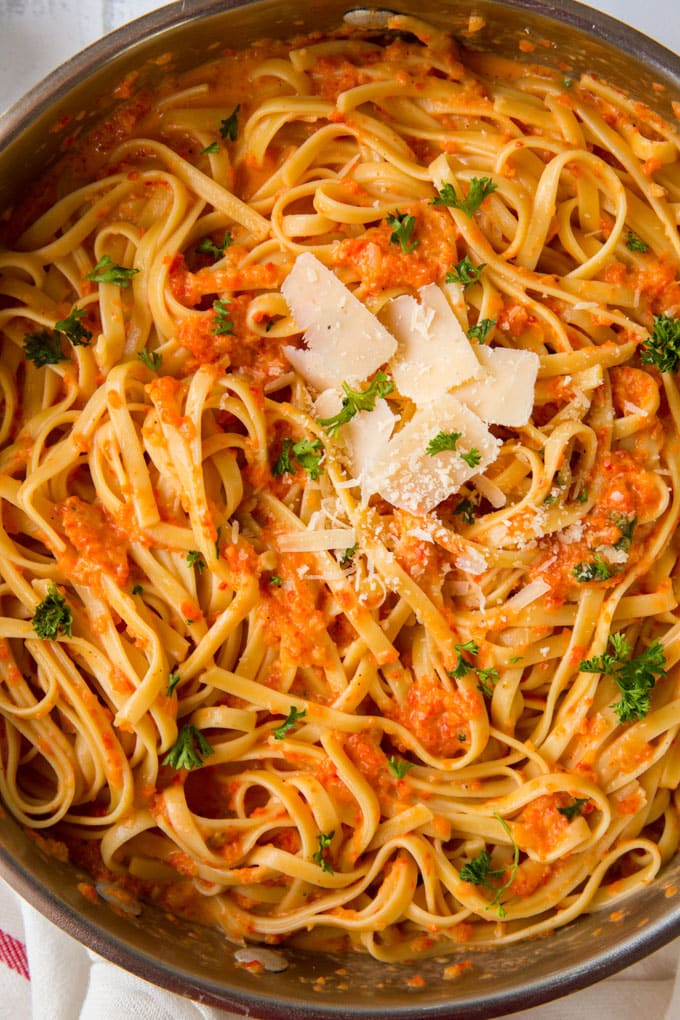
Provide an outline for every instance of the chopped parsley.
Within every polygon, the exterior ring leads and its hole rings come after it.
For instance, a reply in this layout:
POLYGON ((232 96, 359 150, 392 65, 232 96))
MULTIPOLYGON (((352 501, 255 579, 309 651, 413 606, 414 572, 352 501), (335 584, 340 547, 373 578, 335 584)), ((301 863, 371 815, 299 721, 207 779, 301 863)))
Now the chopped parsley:
POLYGON ((221 525, 216 528, 216 539, 214 544, 216 557, 218 560, 220 557, 220 544, 222 529, 221 525))
POLYGON ((649 713, 651 693, 657 679, 666 675, 666 662, 663 647, 658 640, 636 657, 629 657, 632 649, 622 632, 609 636, 609 646, 613 650, 580 662, 580 670, 584 672, 603 673, 614 679, 621 693, 621 699, 612 706, 617 714, 620 722, 630 722, 644 717, 649 713))
POLYGON ((489 698, 493 697, 493 687, 499 678, 498 670, 494 668, 488 669, 476 669, 478 680, 478 690, 485 696, 489 698))
POLYGON ((469 339, 477 339, 480 344, 484 344, 488 338, 489 334, 496 324, 496 320, 484 318, 468 329, 466 334, 469 339))
POLYGON ((228 307, 231 303, 231 299, 215 300, 212 307, 215 314, 212 333, 216 335, 234 335, 234 324, 230 317, 230 311, 228 307))
POLYGON ((38 368, 64 361, 69 359, 64 355, 59 336, 47 330, 42 330, 24 336, 23 348, 26 359, 32 361, 38 368))
POLYGON ((405 213, 401 214, 398 210, 386 216, 386 221, 387 225, 393 228, 390 237, 390 242, 394 244, 399 244, 403 253, 409 254, 420 244, 419 240, 411 240, 417 222, 415 216, 405 213))
POLYGON ((573 800, 572 804, 557 808, 558 812, 566 817, 570 823, 576 817, 583 813, 583 807, 589 802, 589 798, 578 798, 578 797, 573 800))
POLYGON ((133 268, 126 268, 114 263, 109 254, 104 254, 100 259, 95 267, 90 273, 86 275, 86 279, 92 282, 103 283, 110 283, 123 288, 130 286, 130 281, 140 270, 133 268))
POLYGON ((636 252, 645 253, 649 250, 649 246, 637 235, 633 231, 629 229, 627 233, 626 246, 630 251, 636 252))
POLYGON ((85 346, 89 345, 93 335, 87 328, 83 326, 81 321, 86 315, 85 309, 74 307, 65 320, 60 320, 55 323, 55 330, 65 334, 74 346, 85 346))
POLYGON ((466 287, 478 281, 484 268, 486 268, 486 264, 481 264, 475 267, 470 260, 468 255, 465 255, 463 259, 456 264, 452 265, 445 278, 445 283, 456 283, 461 284, 466 287))
POLYGON ((186 562, 188 566, 193 567, 195 566, 199 574, 203 572, 207 565, 203 556, 198 550, 189 550, 186 555, 186 562))
POLYGON ((663 314, 654 316, 654 322, 652 334, 645 342, 641 350, 640 360, 644 364, 654 365, 662 372, 676 372, 680 363, 680 317, 674 317, 663 314))
POLYGON ((438 196, 432 200, 432 205, 449 207, 459 209, 469 217, 474 214, 488 195, 497 189, 497 185, 488 177, 476 178, 471 179, 466 199, 459 198, 453 186, 449 183, 444 184, 440 190, 438 196))
POLYGON ((220 136, 234 142, 237 139, 238 131, 238 115, 240 108, 240 104, 237 105, 229 116, 221 121, 220 126, 220 136))
POLYGON ((158 371, 162 362, 162 356, 156 351, 149 351, 145 349, 137 353, 139 359, 150 371, 158 371))
POLYGON ((586 488, 582 488, 576 496, 576 502, 583 504, 587 502, 589 497, 588 495, 588 491, 586 488))
POLYGON ((167 692, 168 697, 172 696, 176 688, 180 681, 180 675, 177 671, 169 673, 167 692))
POLYGON ((462 433, 458 432, 445 432, 441 431, 434 437, 429 442, 426 448, 426 453, 431 456, 444 451, 455 451, 457 442, 462 437, 462 433))
POLYGON ((214 753, 214 749, 200 731, 194 726, 190 724, 184 724, 181 729, 176 742, 170 749, 164 758, 162 764, 171 766, 174 770, 183 768, 189 770, 201 767, 204 763, 204 758, 214 753))
POLYGON ((600 553, 595 552, 593 560, 589 562, 583 561, 576 565, 572 570, 573 575, 579 582, 584 583, 595 581, 604 581, 610 579, 617 571, 603 559, 600 553))
POLYGON ((335 830, 325 834, 322 833, 317 836, 318 840, 319 848, 313 855, 314 862, 320 865, 322 871, 332 874, 334 874, 334 870, 328 861, 326 856, 326 852, 330 846, 332 840, 335 834, 335 830))
POLYGON ((472 468, 477 467, 481 462, 482 457, 478 449, 473 447, 468 451, 460 453, 460 457, 472 468))
POLYGON ((464 881, 483 886, 489 889, 495 893, 493 900, 489 903, 487 909, 496 906, 499 918, 505 917, 505 909, 499 901, 502 893, 510 887, 515 878, 519 863, 519 847, 513 838, 509 827, 505 821, 498 813, 494 812, 494 816, 500 823, 510 838, 513 846, 513 861, 510 871, 510 877, 500 886, 493 885, 488 879, 501 877, 506 873, 507 868, 497 869, 491 869, 491 856, 485 848, 479 855, 463 867, 460 871, 460 878, 464 881))
POLYGON ((460 500, 453 511, 455 516, 461 516, 465 524, 474 524, 476 520, 476 511, 478 504, 468 497, 466 497, 460 500))
POLYGON ((142 584, 135 584, 132 589, 132 595, 137 596, 142 595, 144 590, 142 584))
POLYGON ((358 543, 355 544, 345 549, 339 561, 341 567, 349 567, 358 549, 358 543))
POLYGON ((208 254, 213 256, 216 260, 222 257, 226 249, 233 243, 233 239, 231 233, 227 231, 221 244, 217 244, 209 237, 204 238, 196 247, 196 252, 202 254, 208 254))
POLYGON ((400 780, 404 778, 412 766, 412 763, 396 757, 393 754, 388 761, 388 765, 389 769, 396 778, 400 780))
POLYGON ((633 539, 633 534, 637 524, 637 516, 628 517, 624 514, 618 513, 614 513, 611 517, 613 522, 620 532, 620 537, 614 544, 615 549, 621 551, 627 551, 631 548, 633 539))
POLYGON ((220 150, 219 142, 214 141, 211 143, 201 151, 200 155, 209 155, 218 154, 220 150))
POLYGON ((271 574, 269 578, 269 582, 271 586, 277 587, 281 587, 283 583, 281 576, 276 574, 271 574))
POLYGON ((566 89, 570 89, 573 85, 574 83, 574 79, 569 77, 565 77, 563 80, 563 85, 566 89))
POLYGON ((364 391, 354 391, 346 381, 341 384, 344 394, 341 410, 333 417, 326 419, 319 419, 318 424, 325 428, 330 436, 336 435, 340 427, 348 422, 360 411, 373 411, 377 398, 384 398, 394 390, 394 385, 384 372, 379 371, 364 391))
POLYGON ((48 587, 48 594, 37 606, 32 619, 33 629, 39 638, 55 638, 60 633, 72 638, 72 611, 65 599, 59 592, 55 583, 51 582, 48 587))
POLYGON ((282 724, 273 730, 274 739, 280 740, 284 739, 286 735, 300 719, 304 718, 306 714, 306 709, 298 710, 295 706, 291 706, 288 715, 282 724))
POLYGON ((448 674, 453 678, 458 679, 464 677, 470 672, 476 669, 461 653, 466 652, 474 656, 479 655, 479 645, 472 640, 469 640, 462 644, 455 644, 455 649, 458 655, 457 666, 448 674))
POLYGON ((323 445, 320 439, 304 439, 294 442, 290 439, 284 439, 280 454, 273 466, 272 475, 292 474, 295 470, 291 458, 295 458, 303 469, 309 474, 312 480, 317 480, 323 472, 320 463, 324 456, 323 445))

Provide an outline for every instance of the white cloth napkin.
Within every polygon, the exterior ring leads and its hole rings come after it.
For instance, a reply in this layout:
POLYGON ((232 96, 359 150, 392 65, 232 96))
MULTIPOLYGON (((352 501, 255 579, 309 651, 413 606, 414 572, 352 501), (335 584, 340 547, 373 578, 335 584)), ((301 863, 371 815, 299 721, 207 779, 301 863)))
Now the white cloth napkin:
MULTIPOLYGON (((156 987, 91 953, 18 898, 5 882, 0 881, 0 1016, 22 1020, 101 1020, 104 1016, 122 1020, 237 1020, 235 1014, 192 1002, 156 987)), ((514 1014, 517 1020, 631 1020, 680 1020, 680 943, 678 939, 638 964, 590 988, 539 1007, 514 1014)))

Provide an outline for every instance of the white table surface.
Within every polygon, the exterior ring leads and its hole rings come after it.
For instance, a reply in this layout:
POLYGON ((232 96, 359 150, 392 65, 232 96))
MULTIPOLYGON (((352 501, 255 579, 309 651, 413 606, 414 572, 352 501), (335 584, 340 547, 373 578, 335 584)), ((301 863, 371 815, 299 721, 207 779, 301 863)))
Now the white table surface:
MULTIPOLYGON (((0 112, 11 104, 49 72, 85 46, 129 20, 165 6, 155 0, 0 0, 0 112)), ((680 954, 680 939, 644 962, 592 988, 545 1006, 516 1015, 518 1020, 590 1020, 629 1019, 680 1020, 678 997, 670 999, 680 954)), ((675 52, 680 52, 680 0, 591 0, 590 5, 634 26, 675 52)), ((184 1012, 178 1000, 176 1016, 184 1012)), ((144 1018, 152 1015, 142 1008, 144 1018)), ((185 0, 185 5, 191 8, 191 0, 185 0)), ((118 1013, 117 1020, 127 1020, 118 1013)), ((47 1020, 43 1016, 32 1020, 47 1020)))

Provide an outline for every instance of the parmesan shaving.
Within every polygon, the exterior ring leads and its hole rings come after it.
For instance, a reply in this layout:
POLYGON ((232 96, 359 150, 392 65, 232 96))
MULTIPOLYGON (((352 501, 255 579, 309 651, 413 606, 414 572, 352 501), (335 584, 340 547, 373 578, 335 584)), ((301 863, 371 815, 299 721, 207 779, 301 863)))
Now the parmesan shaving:
POLYGON ((550 590, 550 586, 548 582, 540 578, 532 581, 508 599, 505 605, 506 610, 516 611, 524 608, 535 601, 540 598, 550 590))
POLYGON ((354 382, 366 379, 390 359, 397 349, 397 341, 359 299, 311 253, 302 253, 297 259, 281 289, 299 328, 303 330, 307 349, 283 348, 288 360, 310 385, 319 391, 338 386, 344 381, 354 382))

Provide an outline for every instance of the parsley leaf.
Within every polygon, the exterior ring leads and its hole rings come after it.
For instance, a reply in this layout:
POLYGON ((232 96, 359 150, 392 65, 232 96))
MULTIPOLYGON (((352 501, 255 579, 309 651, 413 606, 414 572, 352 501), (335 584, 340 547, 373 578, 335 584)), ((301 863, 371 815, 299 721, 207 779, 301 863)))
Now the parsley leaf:
POLYGON ((583 561, 576 565, 573 569, 572 574, 580 583, 585 583, 593 581, 602 581, 610 579, 617 571, 603 559, 600 553, 595 552, 593 561, 589 562, 583 561))
POLYGON ((496 320, 484 318, 468 329, 466 334, 469 339, 477 339, 480 344, 485 343, 491 331, 496 326, 496 320))
POLYGON ((469 190, 465 199, 459 198, 453 186, 449 183, 444 184, 440 190, 438 195, 430 204, 437 206, 445 206, 455 208, 460 210, 470 217, 475 213, 487 196, 497 189, 497 185, 488 177, 477 178, 473 177, 470 182, 469 190))
POLYGON ((479 645, 472 640, 469 640, 462 644, 455 644, 455 649, 458 655, 457 666, 448 674, 453 678, 458 679, 464 677, 471 671, 475 671, 475 667, 461 654, 465 652, 475 656, 479 654, 479 645))
POLYGON ((277 587, 281 587, 283 583, 281 576, 276 574, 271 574, 269 578, 269 582, 271 586, 277 587))
POLYGON ((405 213, 401 214, 398 210, 393 214, 388 214, 386 221, 387 225, 393 227, 392 233, 390 235, 390 243, 399 244, 403 253, 409 254, 420 244, 419 240, 410 241, 416 225, 416 217, 405 213))
POLYGON ((298 710, 296 706, 291 706, 288 715, 282 724, 272 731, 275 739, 280 740, 284 739, 289 730, 301 719, 306 716, 306 709, 298 710))
POLYGON ((355 544, 345 549, 339 561, 340 567, 349 567, 358 549, 358 543, 355 544))
POLYGON ((186 559, 187 565, 191 567, 195 566, 199 574, 202 574, 207 565, 203 556, 198 550, 191 550, 187 552, 186 559))
POLYGON ((558 812, 566 817, 570 822, 583 813, 583 807, 589 802, 589 798, 578 798, 578 797, 573 800, 572 804, 557 808, 558 812))
POLYGON ((233 239, 231 233, 227 231, 221 244, 215 244, 211 238, 207 237, 202 240, 196 247, 196 252, 202 254, 210 254, 217 260, 223 256, 226 249, 233 243, 233 239))
POLYGON ((335 833, 335 829, 327 834, 318 834, 319 849, 313 855, 313 861, 321 866, 322 871, 334 874, 334 870, 326 858, 326 852, 330 845, 335 833))
POLYGON ((291 474, 295 471, 291 458, 297 459, 301 466, 310 476, 312 480, 317 480, 322 473, 320 463, 324 456, 323 445, 319 439, 309 440, 305 439, 294 442, 290 439, 284 439, 281 452, 272 468, 272 474, 276 476, 284 474, 291 474))
POLYGON ((341 383, 344 394, 341 411, 331 418, 318 420, 318 424, 327 429, 329 436, 335 436, 340 427, 350 421, 356 413, 362 410, 370 411, 374 409, 376 399, 383 398, 391 393, 394 389, 394 383, 380 370, 365 390, 361 391, 355 391, 345 382, 341 383))
POLYGON ((468 497, 466 497, 458 502, 453 512, 455 516, 462 516, 463 522, 470 525, 475 523, 476 519, 476 514, 475 512, 478 504, 468 497))
POLYGON ((158 371, 161 365, 162 357, 157 351, 148 351, 145 349, 137 353, 138 357, 147 368, 152 371, 158 371))
POLYGON ((620 537, 614 544, 615 549, 621 551, 628 551, 631 547, 633 539, 633 534, 637 524, 637 516, 628 517, 624 514, 619 513, 615 513, 610 516, 613 522, 620 531, 620 537))
POLYGON ((489 698, 493 697, 493 687, 499 678, 498 670, 493 667, 488 669, 476 669, 477 675, 479 681, 478 688, 483 695, 489 698))
POLYGON ((674 317, 663 314, 654 316, 654 324, 652 334, 645 342, 641 350, 640 360, 644 364, 654 365, 662 372, 676 372, 680 363, 680 317, 674 317))
POLYGON ((55 583, 51 582, 48 587, 48 594, 36 607, 32 620, 33 628, 39 638, 54 638, 60 633, 72 638, 72 611, 66 602, 65 598, 59 593, 55 583))
POLYGON ((130 281, 139 271, 138 269, 122 267, 114 262, 108 254, 104 254, 100 259, 95 267, 90 273, 86 275, 86 279, 93 282, 104 283, 111 283, 122 288, 130 286, 130 281))
POLYGON ((493 877, 502 877, 505 873, 507 868, 491 869, 491 856, 485 848, 479 855, 461 869, 459 873, 462 880, 477 885, 481 885, 495 892, 494 898, 488 905, 487 909, 496 906, 498 915, 502 919, 505 915, 505 909, 500 903, 500 897, 504 891, 510 887, 515 878, 519 863, 519 847, 512 836, 510 828, 502 817, 494 811, 494 816, 500 823, 510 838, 513 846, 513 861, 508 880, 500 886, 495 886, 488 880, 493 877))
POLYGON ((201 151, 200 155, 207 155, 218 154, 220 150, 219 143, 216 141, 214 141, 201 151))
POLYGON ((626 246, 630 251, 644 253, 649 250, 649 246, 637 235, 633 231, 629 229, 627 233, 626 246))
POLYGON ((612 706, 617 714, 620 722, 627 722, 643 718, 650 710, 651 692, 658 678, 666 675, 666 662, 663 647, 658 640, 636 657, 627 658, 632 650, 622 633, 610 636, 609 643, 613 651, 580 662, 580 670, 584 672, 603 673, 612 677, 621 691, 621 699, 612 706))
POLYGON ((162 764, 178 769, 184 768, 189 770, 201 767, 204 763, 204 757, 214 754, 214 750, 208 741, 196 727, 190 724, 184 724, 181 729, 176 742, 170 749, 164 758, 162 764))
POLYGON ((481 454, 478 449, 473 447, 469 451, 460 453, 460 457, 467 463, 469 467, 474 468, 480 464, 482 459, 481 454))
POLYGON ((466 287, 479 280, 483 269, 487 267, 485 263, 475 267, 471 262, 467 254, 459 263, 452 265, 445 278, 445 283, 456 283, 461 284, 466 287))
POLYGON ((174 692, 176 687, 180 681, 180 675, 177 671, 169 673, 167 692, 168 697, 172 696, 174 692))
POLYGON ((211 333, 218 335, 234 335, 234 325, 229 316, 230 314, 228 306, 231 304, 231 299, 215 300, 212 307, 215 314, 214 325, 211 333))
POLYGON ((144 590, 142 584, 135 584, 132 589, 132 595, 138 596, 142 595, 144 590))
POLYGON ((240 104, 237 105, 229 116, 221 121, 220 126, 220 133, 221 137, 232 141, 236 140, 238 133, 238 115, 240 108, 240 104))
POLYGON ((388 765, 389 769, 398 780, 403 779, 412 766, 412 763, 404 760, 396 758, 393 754, 388 761, 388 765))
POLYGON ((92 333, 82 325, 80 320, 87 314, 84 309, 75 307, 65 320, 60 320, 55 323, 55 330, 65 334, 74 346, 87 346, 92 338, 92 333))
POLYGON ((458 440, 462 437, 462 433, 458 432, 446 432, 440 431, 437 435, 430 440, 426 448, 426 453, 431 456, 444 451, 454 451, 458 440))
POLYGON ((68 360, 63 353, 60 338, 52 332, 45 330, 41 330, 24 336, 23 348, 26 359, 32 361, 38 368, 68 360))

